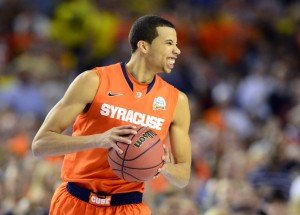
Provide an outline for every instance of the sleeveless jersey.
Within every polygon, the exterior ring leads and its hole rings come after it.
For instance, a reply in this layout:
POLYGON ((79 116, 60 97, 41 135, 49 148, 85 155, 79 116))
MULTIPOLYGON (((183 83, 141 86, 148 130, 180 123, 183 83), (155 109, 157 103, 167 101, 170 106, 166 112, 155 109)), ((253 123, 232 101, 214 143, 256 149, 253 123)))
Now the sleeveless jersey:
MULTIPOLYGON (((125 63, 119 63, 104 67, 97 67, 94 70, 101 79, 97 92, 88 112, 80 114, 77 118, 73 126, 73 136, 82 136, 105 132, 113 127, 129 124, 133 124, 146 126, 154 130, 163 142, 167 139, 169 127, 172 120, 178 97, 178 90, 174 87, 163 80, 160 76, 156 75, 152 82, 148 85, 146 94, 142 96, 138 93, 133 92, 134 84, 126 70, 125 63)), ((99 192, 104 192, 108 194, 119 193, 123 193, 135 191, 144 192, 144 182, 135 183, 127 182, 117 177, 113 172, 108 163, 108 149, 104 148, 95 148, 92 149, 65 155, 62 168, 62 180, 75 182, 79 185, 88 189, 99 192)))

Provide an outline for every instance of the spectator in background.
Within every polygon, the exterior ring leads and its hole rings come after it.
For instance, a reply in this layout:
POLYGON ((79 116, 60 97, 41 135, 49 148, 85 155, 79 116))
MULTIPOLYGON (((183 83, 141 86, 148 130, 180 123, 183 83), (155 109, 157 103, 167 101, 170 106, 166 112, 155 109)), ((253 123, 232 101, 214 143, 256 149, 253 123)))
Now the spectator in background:
POLYGON ((30 72, 31 71, 18 71, 18 79, 12 85, 8 90, 3 102, 5 103, 7 108, 9 108, 17 113, 17 114, 22 115, 31 114, 39 118, 43 118, 45 115, 45 103, 44 99, 41 94, 38 86, 35 82, 33 77, 30 72))
POLYGON ((278 200, 287 204, 289 197, 289 192, 292 180, 292 176, 287 164, 287 160, 285 159, 285 155, 284 151, 281 146, 277 145, 279 143, 271 143, 275 145, 271 149, 265 163, 257 168, 257 169, 249 173, 249 181, 255 189, 260 198, 264 201, 273 202, 278 200))
POLYGON ((65 1, 58 5, 55 11, 54 17, 51 23, 50 32, 50 37, 72 51, 78 61, 78 70, 83 71, 91 67, 97 66, 115 50, 116 41, 121 21, 119 17, 114 13, 107 11, 101 9, 101 3, 98 8, 98 3, 93 1, 79 0, 72 1, 65 1))
POLYGON ((246 112, 242 109, 237 107, 234 103, 234 88, 231 83, 222 82, 215 85, 212 89, 212 96, 213 102, 215 106, 204 111, 203 115, 203 119, 210 123, 214 126, 221 130, 227 130, 231 131, 236 134, 236 136, 241 138, 242 141, 249 138, 253 135, 254 129, 252 122, 246 112))
POLYGON ((167 198, 162 202, 157 210, 158 211, 154 211, 154 214, 165 215, 199 215, 200 212, 199 211, 195 203, 187 196, 182 195, 178 194, 174 194, 176 195, 171 196, 168 198, 167 198))
POLYGON ((271 115, 271 111, 267 100, 274 87, 273 79, 269 74, 268 61, 267 63, 265 59, 261 59, 254 63, 249 74, 244 78, 240 81, 237 87, 236 98, 237 103, 243 110, 247 112, 252 119, 265 121, 271 115))

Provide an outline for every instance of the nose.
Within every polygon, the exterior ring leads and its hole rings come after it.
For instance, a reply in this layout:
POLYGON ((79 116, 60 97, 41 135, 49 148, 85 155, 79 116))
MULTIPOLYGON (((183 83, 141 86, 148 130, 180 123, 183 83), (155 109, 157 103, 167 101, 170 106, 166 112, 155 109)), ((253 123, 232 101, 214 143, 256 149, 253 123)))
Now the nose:
POLYGON ((179 48, 177 47, 179 46, 175 46, 174 50, 172 51, 177 55, 179 55, 181 52, 179 48))

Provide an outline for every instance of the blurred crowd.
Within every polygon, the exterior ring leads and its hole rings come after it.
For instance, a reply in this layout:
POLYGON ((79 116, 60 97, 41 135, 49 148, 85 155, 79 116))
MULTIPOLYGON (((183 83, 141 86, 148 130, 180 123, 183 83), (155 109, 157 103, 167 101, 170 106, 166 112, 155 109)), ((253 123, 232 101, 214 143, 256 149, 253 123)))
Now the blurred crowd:
POLYGON ((300 1, 292 0, 151 0, 0 0, 0 215, 41 215, 48 214, 51 197, 60 180, 61 157, 38 158, 33 156, 30 149, 32 139, 47 113, 60 98, 74 77, 87 69, 112 63, 129 60, 130 52, 127 36, 132 21, 144 14, 158 14, 172 21, 176 26, 181 54, 171 75, 161 75, 164 79, 186 93, 190 99, 191 119, 190 135, 193 155, 191 181, 185 189, 177 189, 167 184, 162 177, 147 183, 145 199, 155 215, 299 215, 300 211, 300 12, 300 1))

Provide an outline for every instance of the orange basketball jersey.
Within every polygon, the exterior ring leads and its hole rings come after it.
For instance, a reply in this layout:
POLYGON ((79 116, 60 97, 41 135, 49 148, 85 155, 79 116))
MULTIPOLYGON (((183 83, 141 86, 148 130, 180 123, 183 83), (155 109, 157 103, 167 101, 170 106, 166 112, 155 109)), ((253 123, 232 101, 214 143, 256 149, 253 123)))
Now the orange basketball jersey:
MULTIPOLYGON (((163 80, 160 76, 156 75, 153 81, 148 85, 144 85, 146 90, 134 92, 137 90, 143 89, 143 85, 136 82, 126 70, 124 62, 104 67, 97 67, 94 70, 101 79, 97 92, 88 112, 78 116, 73 127, 73 136, 81 136, 102 133, 113 127, 128 124, 133 124, 146 126, 154 130, 159 136, 162 141, 166 140, 178 98, 178 90, 163 80)), ((130 192, 135 191, 144 192, 144 183, 130 183, 118 178, 112 171, 108 162, 108 149, 100 148, 96 148, 80 152, 69 154, 65 156, 62 168, 62 180, 75 182, 81 186, 91 190, 104 192, 109 194, 130 192)))

